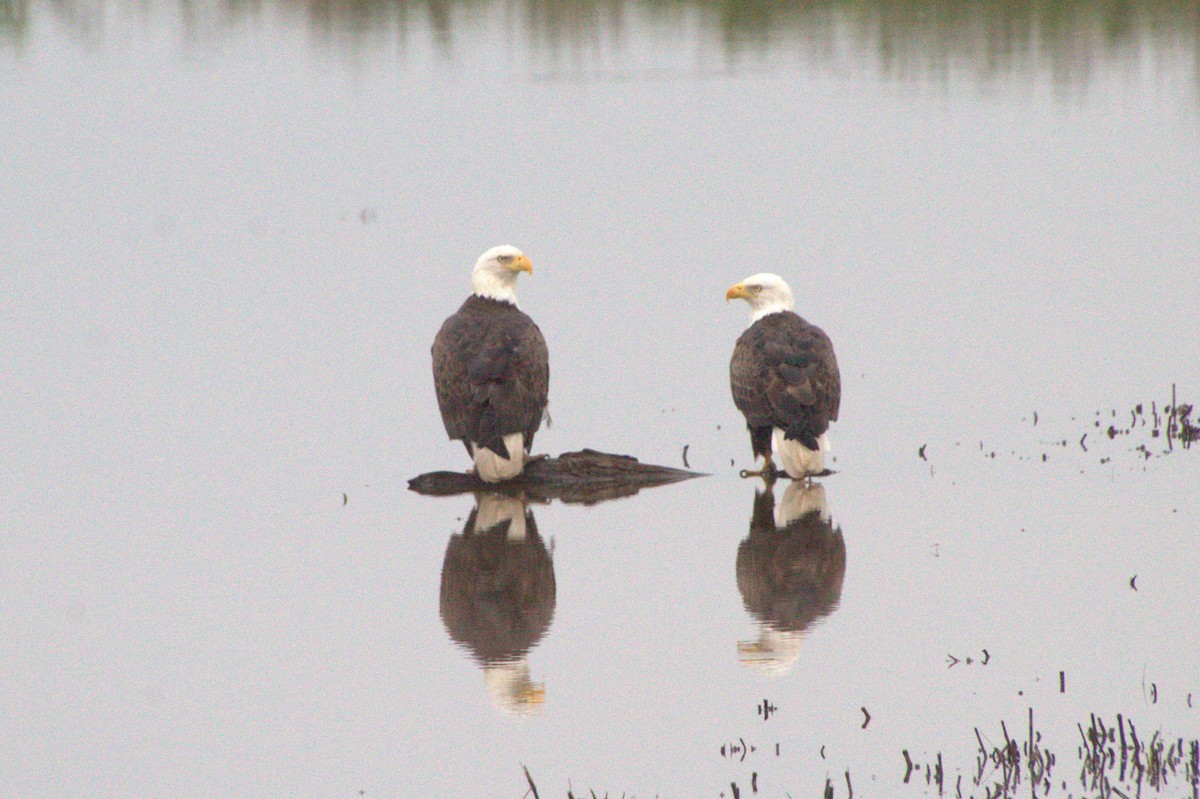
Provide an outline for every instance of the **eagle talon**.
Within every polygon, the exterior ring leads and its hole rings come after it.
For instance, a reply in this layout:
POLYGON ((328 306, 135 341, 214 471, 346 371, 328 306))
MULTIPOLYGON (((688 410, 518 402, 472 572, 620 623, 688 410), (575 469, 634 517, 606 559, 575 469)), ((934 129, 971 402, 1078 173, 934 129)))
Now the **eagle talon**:
POLYGON ((739 472, 740 478, 761 477, 768 483, 773 483, 779 474, 778 470, 769 458, 764 464, 762 468, 758 470, 750 470, 744 469, 739 472))
POLYGON ((738 475, 743 478, 761 477, 766 483, 773 483, 777 478, 779 474, 776 470, 768 470, 764 469, 755 471, 747 470, 741 470, 738 475))

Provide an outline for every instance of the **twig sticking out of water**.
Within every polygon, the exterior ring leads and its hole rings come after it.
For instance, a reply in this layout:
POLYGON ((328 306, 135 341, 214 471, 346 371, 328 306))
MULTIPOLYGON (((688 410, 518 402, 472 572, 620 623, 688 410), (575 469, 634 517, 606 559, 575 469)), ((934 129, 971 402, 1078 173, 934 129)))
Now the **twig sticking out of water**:
POLYGON ((1191 421, 1190 416, 1194 408, 1191 404, 1180 405, 1176 399, 1176 386, 1172 383, 1172 398, 1171 405, 1163 410, 1167 417, 1166 432, 1168 451, 1173 450, 1173 443, 1176 439, 1181 443, 1184 449, 1190 448, 1191 444, 1200 440, 1200 425, 1195 424, 1191 421))
POLYGON ((1048 793, 1050 785, 1050 770, 1054 762, 1054 755, 1040 746, 1041 733, 1034 730, 1033 713, 1032 708, 1028 709, 1028 739, 1024 747, 1031 786, 1031 794, 1036 794, 1036 786, 1042 784, 1048 793))
POLYGON ((1172 382, 1172 399, 1171 406, 1169 410, 1167 429, 1168 450, 1173 449, 1172 443, 1174 426, 1174 417, 1176 406, 1176 385, 1172 382))
POLYGON ((534 799, 540 799, 537 788, 533 780, 527 767, 522 764, 523 771, 533 795, 534 799))
MULTIPOLYGON (((1081 762, 1080 780, 1083 796, 1098 799, 1150 799, 1155 796, 1200 799, 1200 739, 1180 737, 1172 741, 1156 730, 1148 743, 1139 738, 1135 725, 1121 714, 1111 727, 1092 713, 1088 726, 1077 725, 1083 744, 1077 749, 1081 762)), ((974 783, 984 794, 969 792, 965 795, 982 799, 1016 799, 1027 795, 1032 799, 1057 795, 1051 773, 1057 762, 1056 754, 1042 744, 1042 733, 1036 729, 1031 708, 1027 718, 1027 740, 1022 742, 1011 737, 1004 722, 999 725, 1004 739, 1002 745, 993 745, 978 728, 974 729, 977 744, 974 783)), ((906 748, 902 752, 906 766, 904 783, 909 784, 912 774, 926 771, 926 785, 936 785, 939 798, 945 795, 940 752, 936 763, 916 764, 906 748)), ((955 799, 963 799, 962 776, 960 772, 955 786, 955 799)), ((1066 780, 1060 784, 1066 796, 1079 795, 1068 791, 1066 780)))

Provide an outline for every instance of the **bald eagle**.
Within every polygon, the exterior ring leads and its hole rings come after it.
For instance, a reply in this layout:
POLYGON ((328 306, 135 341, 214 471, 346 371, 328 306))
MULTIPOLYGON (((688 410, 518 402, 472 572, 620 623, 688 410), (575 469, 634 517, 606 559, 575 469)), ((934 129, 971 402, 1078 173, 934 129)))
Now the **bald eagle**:
POLYGON ((539 328, 517 305, 515 286, 518 272, 532 272, 531 260, 514 246, 506 245, 490 248, 478 258, 472 277, 473 292, 458 310, 443 323, 432 345, 433 374, 439 408, 449 438, 463 441, 479 478, 490 483, 517 477, 522 472, 548 401, 549 370, 547 345, 539 328))
POLYGON ((837 420, 840 400, 840 376, 832 344, 827 334, 793 312, 794 299, 788 284, 777 275, 764 273, 751 276, 727 289, 726 299, 744 298, 750 305, 750 325, 736 341, 730 365, 730 380, 734 403, 746 418, 754 456, 764 458, 762 471, 745 473, 773 477, 776 471, 771 452, 776 451, 788 476, 799 479, 822 472, 829 445, 827 431, 830 422, 837 420))

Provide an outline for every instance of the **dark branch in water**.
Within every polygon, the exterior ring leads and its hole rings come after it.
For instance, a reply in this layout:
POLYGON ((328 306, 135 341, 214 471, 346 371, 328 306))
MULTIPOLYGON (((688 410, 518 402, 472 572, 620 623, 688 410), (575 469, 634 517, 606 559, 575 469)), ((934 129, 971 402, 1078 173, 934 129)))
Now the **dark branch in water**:
POLYGON ((533 795, 534 799, 540 799, 537 788, 531 776, 527 767, 522 764, 522 768, 533 795))
POLYGON ((590 504, 635 494, 643 488, 672 483, 703 475, 697 472, 638 462, 637 458, 585 449, 580 451, 564 453, 556 458, 544 457, 529 461, 520 477, 501 483, 486 483, 473 473, 439 471, 422 474, 409 481, 409 489, 425 495, 446 496, 484 491, 514 495, 535 502, 557 499, 566 503, 590 504))

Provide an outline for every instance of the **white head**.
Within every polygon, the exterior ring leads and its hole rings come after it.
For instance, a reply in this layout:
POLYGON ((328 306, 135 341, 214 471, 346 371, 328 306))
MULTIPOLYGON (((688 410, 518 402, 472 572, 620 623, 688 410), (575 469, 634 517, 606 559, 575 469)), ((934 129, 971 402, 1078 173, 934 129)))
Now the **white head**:
POLYGON ((751 323, 769 314, 793 309, 794 303, 792 291, 784 280, 779 275, 768 273, 759 273, 746 278, 728 289, 726 293, 726 301, 737 298, 745 299, 750 306, 750 319, 751 323))
POLYGON ((518 273, 522 271, 532 273, 532 265, 530 259, 517 248, 511 245, 499 245, 488 250, 481 255, 475 265, 472 277, 472 285, 474 294, 496 300, 505 301, 517 305, 515 286, 518 273))
POLYGON ((742 664, 751 668, 765 676, 776 677, 785 675, 792 669, 800 654, 803 642, 803 632, 779 629, 769 624, 761 624, 757 641, 738 641, 737 645, 739 660, 742 664))
POLYGON ((527 654, 514 659, 483 664, 483 676, 486 689, 495 707, 506 714, 515 717, 524 717, 539 715, 543 712, 546 699, 546 691, 544 683, 537 683, 532 680, 527 654))

